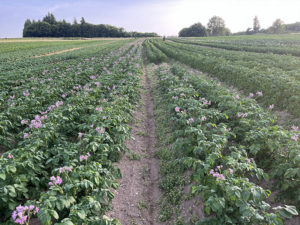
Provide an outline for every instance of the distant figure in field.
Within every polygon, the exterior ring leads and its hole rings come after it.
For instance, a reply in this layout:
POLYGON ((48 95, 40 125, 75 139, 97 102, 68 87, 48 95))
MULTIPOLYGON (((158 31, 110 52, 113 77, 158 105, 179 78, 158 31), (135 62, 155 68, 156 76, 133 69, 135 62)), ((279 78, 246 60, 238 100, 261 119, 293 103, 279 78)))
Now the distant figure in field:
POLYGON ((150 38, 149 40, 150 44, 152 42, 150 38))
POLYGON ((165 41, 165 35, 163 38, 163 41, 165 41))

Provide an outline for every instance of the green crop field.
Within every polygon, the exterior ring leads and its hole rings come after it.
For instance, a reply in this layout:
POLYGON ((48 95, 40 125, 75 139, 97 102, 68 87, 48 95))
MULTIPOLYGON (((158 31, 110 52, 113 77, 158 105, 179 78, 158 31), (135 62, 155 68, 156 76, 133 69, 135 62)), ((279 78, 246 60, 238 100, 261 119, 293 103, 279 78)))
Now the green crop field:
POLYGON ((146 224, 175 224, 218 225, 233 224, 246 225, 259 224, 264 225, 299 224, 300 196, 300 147, 299 143, 300 81, 300 40, 298 34, 285 35, 270 35, 188 38, 168 38, 164 41, 160 38, 149 38, 63 39, 0 39, 0 223, 4 225, 19 224, 93 225, 146 224), (129 213, 132 207, 135 213, 129 213))

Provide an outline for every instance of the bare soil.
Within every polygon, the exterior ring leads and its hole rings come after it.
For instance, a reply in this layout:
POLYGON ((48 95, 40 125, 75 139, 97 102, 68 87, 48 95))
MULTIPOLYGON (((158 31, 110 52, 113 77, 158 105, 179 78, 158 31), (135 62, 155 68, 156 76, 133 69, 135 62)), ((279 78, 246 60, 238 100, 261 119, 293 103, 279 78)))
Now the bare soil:
POLYGON ((153 108, 154 104, 151 99, 149 82, 144 69, 141 83, 145 88, 141 93, 142 101, 138 109, 134 114, 134 124, 130 124, 132 131, 132 135, 136 140, 129 140, 125 142, 126 146, 130 149, 130 154, 137 154, 141 156, 141 160, 130 160, 129 154, 123 155, 123 156, 118 165, 123 175, 118 181, 120 185, 119 189, 114 192, 115 196, 112 203, 114 210, 108 213, 109 217, 118 219, 122 225, 133 224, 139 224, 152 225, 159 224, 154 221, 156 211, 155 202, 161 195, 158 185, 159 179, 159 160, 154 157, 155 150, 153 146, 156 142, 155 131, 155 127, 153 115, 154 113, 153 108))

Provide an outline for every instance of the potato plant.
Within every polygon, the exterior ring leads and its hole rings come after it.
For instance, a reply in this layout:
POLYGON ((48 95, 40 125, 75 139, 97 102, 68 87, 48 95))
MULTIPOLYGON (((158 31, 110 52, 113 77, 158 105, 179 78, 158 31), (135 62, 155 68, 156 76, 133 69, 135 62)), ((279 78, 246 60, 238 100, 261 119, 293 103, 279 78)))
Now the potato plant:
MULTIPOLYGON (((110 203, 114 196, 109 188, 118 188, 117 178, 121 176, 120 170, 113 162, 118 161, 119 153, 128 150, 122 142, 131 135, 128 122, 139 98, 139 83, 142 65, 142 49, 140 44, 136 45, 126 45, 118 49, 102 55, 98 54, 91 58, 82 58, 73 66, 71 65, 60 70, 61 77, 55 81, 61 87, 56 89, 54 81, 49 91, 53 98, 53 102, 49 99, 47 104, 38 105, 36 110, 42 110, 33 117, 31 114, 26 115, 21 122, 23 128, 18 147, 4 153, 0 159, 0 208, 1 216, 6 218, 4 224, 13 224, 14 219, 23 219, 12 216, 13 212, 17 210, 19 205, 30 207, 39 207, 35 215, 41 220, 42 224, 53 224, 53 219, 57 220, 56 224, 120 224, 117 220, 108 218, 105 214, 111 208, 110 203)), ((36 90, 27 89, 26 84, 19 89, 24 90, 16 93, 14 99, 22 99, 14 105, 22 114, 22 109, 27 113, 26 105, 36 101, 33 95, 39 91, 47 98, 47 90, 43 84, 39 85, 35 82, 36 90)), ((50 70, 39 76, 46 80, 58 76, 57 71, 50 70)))
MULTIPOLYGON (((190 188, 193 194, 201 194, 205 206, 204 210, 207 215, 216 214, 215 224, 283 224, 282 218, 290 218, 298 213, 295 206, 276 207, 270 214, 270 205, 265 202, 271 192, 249 181, 249 177, 253 176, 259 179, 269 179, 269 175, 262 169, 258 167, 257 161, 270 158, 275 160, 272 166, 274 171, 283 167, 277 163, 284 158, 280 149, 282 145, 287 147, 287 152, 293 152, 298 144, 298 131, 288 132, 277 126, 273 125, 274 119, 268 112, 260 108, 253 98, 245 99, 235 93, 220 86, 216 83, 209 81, 193 71, 189 72, 179 66, 174 66, 169 70, 160 67, 157 71, 162 98, 168 109, 167 119, 173 121, 173 133, 174 139, 173 148, 180 156, 176 161, 177 166, 185 168, 192 168, 194 172, 191 177, 196 183, 190 188)), ((281 186, 286 181, 287 175, 283 178, 283 174, 275 173, 281 186)), ((295 188, 288 191, 293 190, 295 196, 299 190, 295 188)), ((298 167, 296 162, 291 168, 298 167)), ((294 161, 285 157, 285 161, 294 161)), ((298 185, 295 180, 293 185, 298 185)))

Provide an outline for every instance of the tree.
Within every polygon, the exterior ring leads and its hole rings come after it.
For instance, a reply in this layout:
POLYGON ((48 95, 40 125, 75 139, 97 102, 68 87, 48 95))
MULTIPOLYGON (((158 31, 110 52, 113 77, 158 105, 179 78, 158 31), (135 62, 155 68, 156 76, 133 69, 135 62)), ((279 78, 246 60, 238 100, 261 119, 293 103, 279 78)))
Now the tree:
POLYGON ((208 36, 207 30, 206 30, 205 26, 202 25, 202 24, 198 22, 199 23, 196 23, 189 27, 189 36, 194 37, 201 37, 208 36))
POLYGON ((260 28, 260 23, 257 16, 255 16, 253 20, 253 32, 255 33, 259 33, 261 26, 260 28))
POLYGON ((207 25, 209 31, 211 36, 220 36, 225 35, 226 30, 225 27, 225 22, 222 18, 217 16, 213 16, 209 21, 207 25))
POLYGON ((84 17, 82 17, 80 21, 80 24, 83 25, 86 23, 84 17))
POLYGON ((246 34, 247 35, 252 35, 253 33, 253 31, 251 27, 249 27, 248 29, 247 27, 246 34))
POLYGON ((44 17, 42 21, 46 22, 52 25, 56 24, 57 22, 55 17, 52 13, 48 12, 48 14, 44 17))
POLYGON ((180 30, 178 36, 181 37, 187 37, 187 34, 188 28, 184 28, 180 30))
POLYGON ((179 31, 179 37, 201 37, 208 36, 208 33, 206 28, 199 22, 192 25, 188 28, 183 28, 183 29, 179 31))
POLYGON ((79 24, 73 24, 72 23, 71 28, 72 37, 81 37, 81 25, 79 24))
POLYGON ((225 28, 225 35, 227 36, 231 36, 232 34, 231 30, 229 28, 225 28))
POLYGON ((78 24, 76 17, 74 17, 73 22, 73 24, 78 24))
POLYGON ((24 29, 30 25, 31 23, 30 19, 27 19, 24 24, 24 29))
POLYGON ((270 28, 271 33, 275 34, 279 34, 284 33, 285 29, 284 22, 282 20, 278 19, 276 19, 273 23, 271 27, 270 28))

